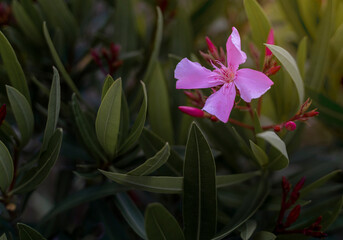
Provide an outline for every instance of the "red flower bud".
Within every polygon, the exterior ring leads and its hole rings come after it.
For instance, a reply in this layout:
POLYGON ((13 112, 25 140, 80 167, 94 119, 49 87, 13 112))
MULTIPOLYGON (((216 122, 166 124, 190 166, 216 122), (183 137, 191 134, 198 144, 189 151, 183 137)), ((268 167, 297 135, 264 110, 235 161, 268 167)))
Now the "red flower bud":
MULTIPOLYGON (((267 42, 265 43, 270 44, 274 44, 274 34, 273 29, 270 29, 270 31, 268 35, 267 42)), ((272 54, 272 53, 268 47, 266 47, 265 54, 265 56, 271 56, 272 54)))
POLYGON ((218 57, 218 50, 217 48, 212 42, 209 38, 210 37, 206 37, 206 41, 209 51, 213 56, 217 55, 218 57))
POLYGON ((4 120, 6 116, 6 111, 7 113, 6 108, 6 104, 3 104, 0 109, 0 126, 4 120))
POLYGON ((309 112, 308 112, 303 115, 303 117, 313 117, 318 115, 320 113, 317 111, 313 110, 309 112))
POLYGON ((276 132, 280 132, 281 130, 281 126, 280 125, 276 125, 275 127, 274 125, 274 131, 276 132))
POLYGON ((292 131, 294 131, 296 128, 296 123, 292 121, 288 121, 284 126, 287 130, 292 131))
POLYGON ((278 66, 274 66, 267 70, 265 73, 267 76, 271 76, 276 74, 281 68, 281 66, 277 65, 278 66))
POLYGON ((301 206, 300 205, 296 205, 289 214, 287 218, 286 222, 284 226, 286 228, 290 226, 297 220, 300 214, 301 208, 301 206))
POLYGON ((186 114, 187 114, 194 117, 200 118, 204 117, 204 112, 200 109, 192 107, 186 106, 178 106, 179 110, 186 114))

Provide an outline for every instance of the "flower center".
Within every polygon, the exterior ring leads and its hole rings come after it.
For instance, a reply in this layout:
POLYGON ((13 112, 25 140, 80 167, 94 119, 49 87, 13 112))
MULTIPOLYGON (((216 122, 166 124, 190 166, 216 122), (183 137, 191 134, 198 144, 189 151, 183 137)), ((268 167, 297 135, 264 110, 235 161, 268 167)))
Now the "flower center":
POLYGON ((221 68, 217 68, 213 71, 217 74, 217 79, 221 81, 225 84, 225 83, 229 83, 233 81, 234 80, 236 76, 236 72, 234 71, 229 67, 222 66, 221 68))

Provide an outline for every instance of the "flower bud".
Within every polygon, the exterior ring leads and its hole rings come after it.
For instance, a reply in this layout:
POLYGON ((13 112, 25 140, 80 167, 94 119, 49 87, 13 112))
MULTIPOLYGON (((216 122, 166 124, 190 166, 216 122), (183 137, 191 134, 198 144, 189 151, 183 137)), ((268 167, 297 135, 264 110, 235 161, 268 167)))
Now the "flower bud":
POLYGON ((0 109, 0 126, 4 120, 6 116, 6 104, 3 104, 1 108, 0 109))
POLYGON ((178 106, 179 110, 186 114, 187 114, 194 117, 200 118, 204 117, 204 112, 200 109, 192 107, 186 106, 178 106))
POLYGON ((209 38, 210 37, 206 37, 206 41, 209 51, 213 56, 218 55, 218 51, 217 48, 212 42, 209 38))
POLYGON ((294 131, 296 128, 296 123, 292 121, 288 121, 284 126, 288 131, 294 131))
MULTIPOLYGON (((274 34, 273 29, 270 29, 270 31, 268 35, 267 42, 265 43, 270 44, 274 44, 274 34)), ((265 56, 271 56, 272 54, 272 53, 268 47, 266 47, 265 52, 265 56)))
POLYGON ((297 220, 300 214, 301 208, 301 206, 300 205, 296 205, 289 214, 287 218, 286 222, 284 226, 286 228, 290 226, 297 220))
POLYGON ((280 125, 276 125, 275 127, 274 125, 274 131, 276 132, 280 132, 281 130, 281 126, 280 125))

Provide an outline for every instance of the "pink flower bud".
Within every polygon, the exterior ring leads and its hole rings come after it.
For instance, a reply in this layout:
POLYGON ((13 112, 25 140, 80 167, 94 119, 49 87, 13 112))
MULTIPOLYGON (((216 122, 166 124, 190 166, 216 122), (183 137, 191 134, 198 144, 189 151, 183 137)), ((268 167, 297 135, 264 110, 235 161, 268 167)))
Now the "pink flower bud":
MULTIPOLYGON (((270 31, 268 35, 267 42, 265 43, 269 44, 273 44, 275 43, 274 40, 274 34, 273 29, 270 29, 270 31)), ((266 47, 265 54, 265 56, 271 56, 272 54, 272 53, 268 47, 266 47)))
POLYGON ((204 112, 200 109, 192 107, 186 106, 178 106, 179 110, 186 114, 187 114, 194 117, 200 118, 204 117, 204 112))
POLYGON ((277 65, 278 66, 274 66, 267 70, 265 73, 267 76, 271 76, 276 74, 281 68, 281 66, 277 65))
POLYGON ((4 120, 6 116, 6 104, 3 104, 0 109, 0 126, 4 120))
POLYGON ((210 37, 206 37, 206 42, 209 50, 212 55, 218 55, 218 51, 217 48, 212 42, 209 38, 210 37))
POLYGON ((290 131, 294 131, 296 128, 296 123, 292 121, 288 121, 288 123, 287 121, 285 125, 284 125, 286 129, 290 131))
POLYGON ((318 115, 320 113, 317 111, 313 110, 309 112, 308 112, 303 115, 303 117, 313 117, 318 115))

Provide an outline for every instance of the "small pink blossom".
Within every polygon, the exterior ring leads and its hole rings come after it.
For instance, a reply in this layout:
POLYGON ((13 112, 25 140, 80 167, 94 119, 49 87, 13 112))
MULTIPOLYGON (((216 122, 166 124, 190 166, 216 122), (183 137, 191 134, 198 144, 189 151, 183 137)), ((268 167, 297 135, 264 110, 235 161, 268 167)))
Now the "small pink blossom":
POLYGON ((229 37, 226 44, 227 56, 226 63, 225 65, 218 61, 212 65, 215 69, 212 71, 202 66, 198 63, 192 62, 186 58, 181 60, 176 67, 174 76, 177 80, 176 85, 176 89, 191 89, 212 88, 216 87, 217 90, 210 96, 206 100, 203 110, 215 116, 222 122, 227 122, 231 111, 234 105, 236 94, 236 88, 239 90, 241 98, 247 102, 251 102, 252 99, 258 98, 266 92, 274 83, 263 73, 255 70, 244 68, 238 70, 239 65, 244 63, 246 60, 246 55, 241 49, 241 42, 239 34, 236 28, 232 27, 232 33, 229 37))
POLYGON ((292 121, 289 121, 285 123, 285 128, 290 131, 294 131, 296 128, 296 123, 292 121))
MULTIPOLYGON (((267 42, 267 44, 271 44, 274 45, 275 43, 274 38, 274 34, 273 29, 270 29, 270 31, 268 35, 267 42)), ((271 56, 272 54, 272 53, 268 47, 266 47, 265 54, 265 56, 271 56)))

